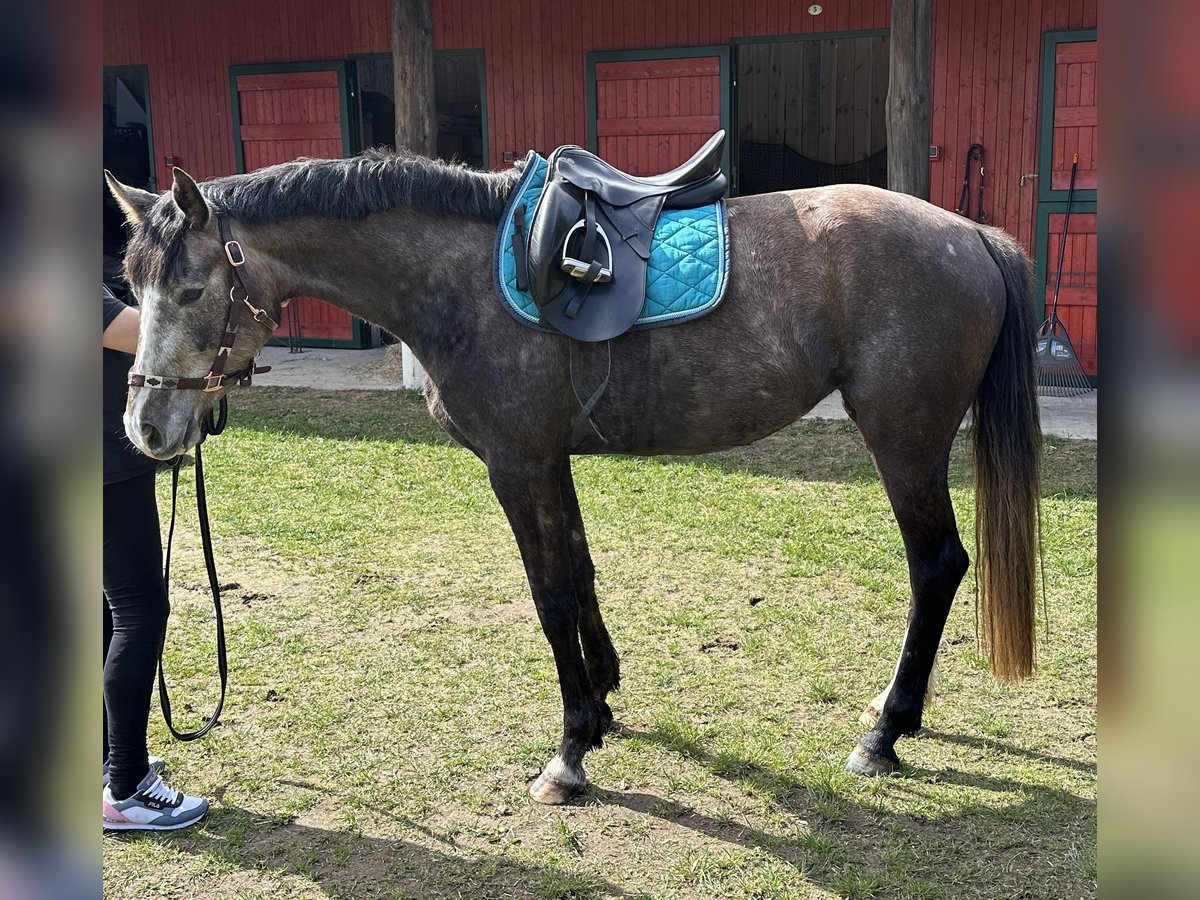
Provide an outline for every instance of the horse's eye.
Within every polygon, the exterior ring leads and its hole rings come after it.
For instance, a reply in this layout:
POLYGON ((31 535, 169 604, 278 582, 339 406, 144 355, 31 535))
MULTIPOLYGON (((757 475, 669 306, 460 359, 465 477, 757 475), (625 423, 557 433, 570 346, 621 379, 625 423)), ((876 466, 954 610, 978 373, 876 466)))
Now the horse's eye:
POLYGON ((203 294, 203 289, 191 289, 180 295, 179 302, 182 305, 186 305, 196 302, 203 294))

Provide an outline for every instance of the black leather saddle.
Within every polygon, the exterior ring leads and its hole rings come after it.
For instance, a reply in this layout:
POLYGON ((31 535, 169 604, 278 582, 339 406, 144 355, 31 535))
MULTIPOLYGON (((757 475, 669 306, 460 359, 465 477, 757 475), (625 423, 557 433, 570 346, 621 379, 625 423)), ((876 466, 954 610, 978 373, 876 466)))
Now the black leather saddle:
MULTIPOLYGON (((662 210, 698 207, 715 202, 724 195, 728 182, 720 166, 725 137, 723 129, 710 138, 690 160, 672 171, 654 177, 636 177, 620 171, 588 151, 569 145, 558 148, 549 157, 546 185, 537 204, 528 236, 519 229, 513 235, 518 287, 531 293, 538 307, 542 322, 580 341, 604 341, 626 332, 639 317, 645 301, 647 267, 656 225, 662 210)), ((516 219, 523 224, 525 210, 518 208, 516 219)))

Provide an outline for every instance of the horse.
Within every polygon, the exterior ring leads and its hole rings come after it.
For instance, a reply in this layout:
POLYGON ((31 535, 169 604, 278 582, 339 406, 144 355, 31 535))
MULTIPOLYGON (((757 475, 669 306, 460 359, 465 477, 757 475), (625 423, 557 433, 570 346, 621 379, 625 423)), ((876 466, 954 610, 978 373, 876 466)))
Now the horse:
POLYGON ((216 405, 245 379, 289 297, 313 295, 391 331, 408 344, 425 369, 427 408, 446 431, 481 460, 518 544, 537 614, 556 666, 563 704, 562 742, 529 790, 536 802, 563 804, 587 787, 584 758, 614 723, 607 696, 620 685, 619 660, 602 617, 583 519, 572 478, 571 457, 582 454, 698 454, 748 444, 789 425, 836 389, 873 459, 902 536, 912 589, 905 635, 891 682, 863 713, 868 729, 849 755, 846 770, 869 777, 898 771, 897 739, 918 732, 944 624, 968 565, 947 486, 950 447, 969 409, 972 415, 978 620, 991 670, 1001 680, 1023 679, 1033 669, 1041 447, 1033 343, 1035 324, 1029 260, 1013 238, 907 195, 861 185, 841 185, 728 199, 730 271, 726 296, 716 310, 688 324, 627 332, 609 342, 607 390, 591 412, 591 428, 573 429, 581 408, 571 375, 591 389, 605 377, 604 353, 519 323, 500 304, 493 272, 497 227, 519 171, 484 172, 402 153, 372 151, 346 160, 305 159, 199 183, 176 167, 170 191, 157 195, 107 180, 131 227, 124 271, 141 307, 140 334, 125 422, 130 440, 148 456, 168 460, 195 446, 216 405))

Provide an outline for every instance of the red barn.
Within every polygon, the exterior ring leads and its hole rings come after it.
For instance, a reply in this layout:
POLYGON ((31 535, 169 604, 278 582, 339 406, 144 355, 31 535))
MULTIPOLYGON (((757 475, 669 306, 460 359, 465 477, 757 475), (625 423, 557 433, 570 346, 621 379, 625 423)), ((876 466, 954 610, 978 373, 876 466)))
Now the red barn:
MULTIPOLYGON (((718 126, 732 134, 726 163, 734 195, 854 180, 885 184, 887 148, 884 105, 888 86, 888 0, 834 0, 812 5, 771 0, 623 0, 578 6, 553 0, 433 0, 438 154, 493 168, 567 142, 585 145, 638 174, 678 165, 718 126)), ((342 156, 391 141, 394 129, 388 0, 221 0, 165 6, 150 0, 104 0, 104 160, 123 180, 155 189, 169 184, 170 166, 179 165, 200 179, 247 170, 300 156, 342 156)), ((959 209, 969 146, 983 145, 984 188, 973 166, 965 210, 1015 234, 1036 260, 1039 284, 1053 288, 1071 160, 1079 154, 1077 190, 1067 240, 1059 310, 1090 375, 1096 375, 1097 0, 934 0, 930 201, 948 209, 959 209)), ((363 322, 311 299, 302 308, 304 340, 329 346, 367 346, 374 338, 363 322)))

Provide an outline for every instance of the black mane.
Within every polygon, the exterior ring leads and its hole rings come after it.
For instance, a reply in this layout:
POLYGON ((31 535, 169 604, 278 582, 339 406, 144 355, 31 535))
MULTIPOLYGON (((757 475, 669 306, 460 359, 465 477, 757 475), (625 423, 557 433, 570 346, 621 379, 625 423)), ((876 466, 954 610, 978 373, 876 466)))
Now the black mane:
MULTIPOLYGON (((283 221, 310 216, 349 220, 405 206, 424 212, 499 222, 519 171, 483 172, 429 158, 383 150, 369 150, 356 157, 332 160, 303 158, 240 175, 217 178, 199 185, 210 207, 248 224, 283 221)), ((182 250, 183 218, 167 194, 148 213, 127 249, 127 273, 131 284, 160 283, 173 274, 182 250)))
POLYGON ((250 224, 309 216, 343 219, 361 219, 369 214, 406 206, 429 213, 468 217, 499 222, 514 181, 513 172, 492 173, 473 170, 463 165, 383 150, 371 150, 346 160, 302 159, 261 169, 249 174, 215 179, 200 186, 210 205, 250 224))

